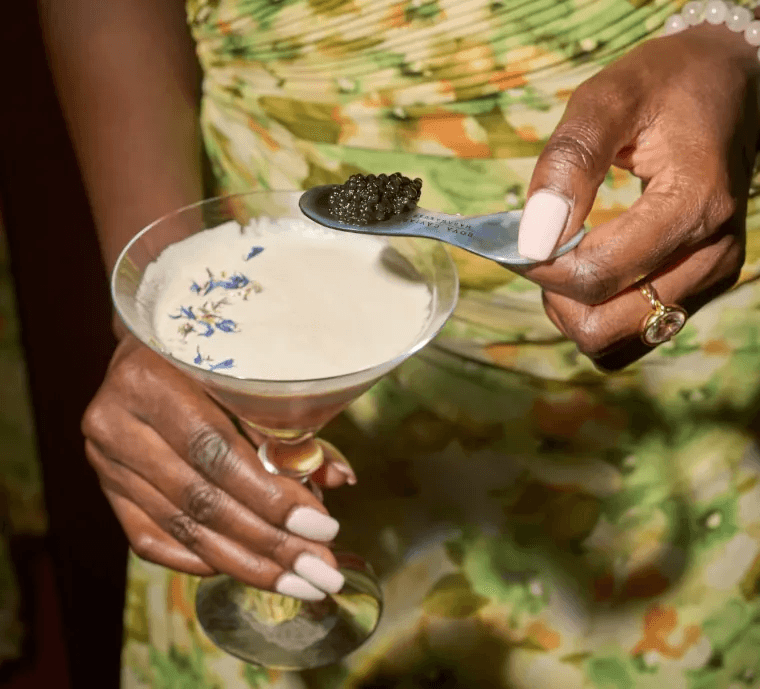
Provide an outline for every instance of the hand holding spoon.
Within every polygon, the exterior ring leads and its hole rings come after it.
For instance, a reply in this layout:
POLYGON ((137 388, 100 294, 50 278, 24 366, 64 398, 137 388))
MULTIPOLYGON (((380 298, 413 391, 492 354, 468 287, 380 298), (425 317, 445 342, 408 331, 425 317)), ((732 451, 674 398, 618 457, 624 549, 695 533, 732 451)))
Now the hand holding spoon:
MULTIPOLYGON (((338 185, 325 185, 311 188, 303 193, 299 200, 299 207, 306 216, 319 224, 334 229, 367 234, 421 237, 436 239, 507 266, 528 266, 537 262, 519 255, 517 246, 519 227, 522 211, 516 210, 484 215, 467 216, 453 215, 419 208, 396 215, 387 220, 361 225, 348 224, 337 219, 330 212, 328 201, 331 192, 338 185)), ((556 249, 548 261, 569 251, 579 243, 584 234, 583 228, 566 243, 556 249)))

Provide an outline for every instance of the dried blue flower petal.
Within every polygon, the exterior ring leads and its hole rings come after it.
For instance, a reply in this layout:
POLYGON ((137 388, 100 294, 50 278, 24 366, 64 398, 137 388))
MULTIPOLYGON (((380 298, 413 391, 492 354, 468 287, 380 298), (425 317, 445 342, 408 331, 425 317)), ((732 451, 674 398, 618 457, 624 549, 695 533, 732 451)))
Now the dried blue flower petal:
POLYGON ((211 336, 214 332, 214 327, 208 323, 204 322, 203 321, 203 325, 206 327, 206 331, 202 333, 199 334, 202 336, 207 337, 211 336))
POLYGON ((197 294, 201 292, 201 286, 196 282, 194 280, 190 288, 191 291, 197 294))
POLYGON ((234 366, 234 359, 228 359, 217 364, 210 365, 210 370, 213 371, 220 369, 228 369, 234 366))
POLYGON ((224 332, 235 332, 237 325, 233 320, 229 319, 224 319, 216 323, 216 328, 224 332))
POLYGON ((241 274, 233 274, 229 279, 219 282, 218 284, 225 289, 231 290, 234 289, 239 289, 249 284, 249 279, 245 276, 241 274))
POLYGON ((250 251, 248 255, 245 258, 246 261, 251 259, 258 255, 259 254, 264 251, 264 247, 258 246, 253 246, 250 251))
POLYGON ((248 285, 250 281, 247 277, 239 273, 237 273, 227 279, 217 280, 212 277, 203 285, 203 296, 205 296, 218 287, 229 290, 239 289, 248 285))
POLYGON ((203 359, 201 354, 200 353, 199 348, 197 348, 197 354, 193 361, 194 364, 199 365, 202 363, 203 359))
POLYGON ((196 317, 192 311, 192 307, 188 307, 180 306, 180 313, 177 315, 169 315, 170 318, 174 319, 178 319, 183 317, 188 318, 192 320, 196 320, 196 317))

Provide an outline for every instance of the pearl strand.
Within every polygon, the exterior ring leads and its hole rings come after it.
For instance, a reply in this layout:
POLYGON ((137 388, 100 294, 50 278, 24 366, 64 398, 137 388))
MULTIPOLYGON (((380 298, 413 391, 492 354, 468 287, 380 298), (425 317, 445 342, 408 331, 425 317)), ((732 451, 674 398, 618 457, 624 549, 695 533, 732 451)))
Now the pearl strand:
MULTIPOLYGON (((724 23, 731 31, 744 34, 745 39, 751 46, 760 46, 760 21, 755 21, 750 10, 740 6, 727 3, 722 0, 710 0, 706 2, 692 1, 683 6, 681 12, 670 17, 666 22, 663 28, 663 35, 672 35, 704 21, 714 25, 724 23)), ((760 48, 757 55, 760 60, 760 48)))

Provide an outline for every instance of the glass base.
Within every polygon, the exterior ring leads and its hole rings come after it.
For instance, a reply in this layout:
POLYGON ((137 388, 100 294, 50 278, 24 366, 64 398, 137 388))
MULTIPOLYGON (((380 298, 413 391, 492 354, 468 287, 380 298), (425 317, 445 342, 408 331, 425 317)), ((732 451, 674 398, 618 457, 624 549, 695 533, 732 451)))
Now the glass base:
POLYGON ((345 582, 343 589, 319 602, 307 602, 250 587, 226 575, 211 577, 201 581, 196 597, 196 611, 199 622, 212 642, 226 652, 248 663, 279 670, 305 670, 333 664, 355 650, 371 636, 378 624, 382 608, 382 595, 374 576, 365 564, 353 555, 336 554, 345 582))

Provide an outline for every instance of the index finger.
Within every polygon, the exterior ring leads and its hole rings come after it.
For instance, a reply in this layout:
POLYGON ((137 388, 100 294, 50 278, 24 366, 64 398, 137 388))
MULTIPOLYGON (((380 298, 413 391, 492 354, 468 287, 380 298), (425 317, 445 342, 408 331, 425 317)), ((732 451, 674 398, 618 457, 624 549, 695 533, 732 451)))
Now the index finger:
POLYGON ((687 172, 667 172, 652 179, 644 192, 629 209, 614 219, 591 230, 573 250, 549 263, 536 265, 522 272, 526 277, 542 285, 544 289, 564 295, 584 304, 599 304, 620 293, 645 277, 681 260, 697 247, 710 239, 714 232, 720 228, 722 232, 740 232, 740 228, 729 222, 736 215, 736 203, 717 173, 705 173, 702 166, 690 164, 687 172), (694 179, 694 170, 700 170, 700 179, 694 179))

